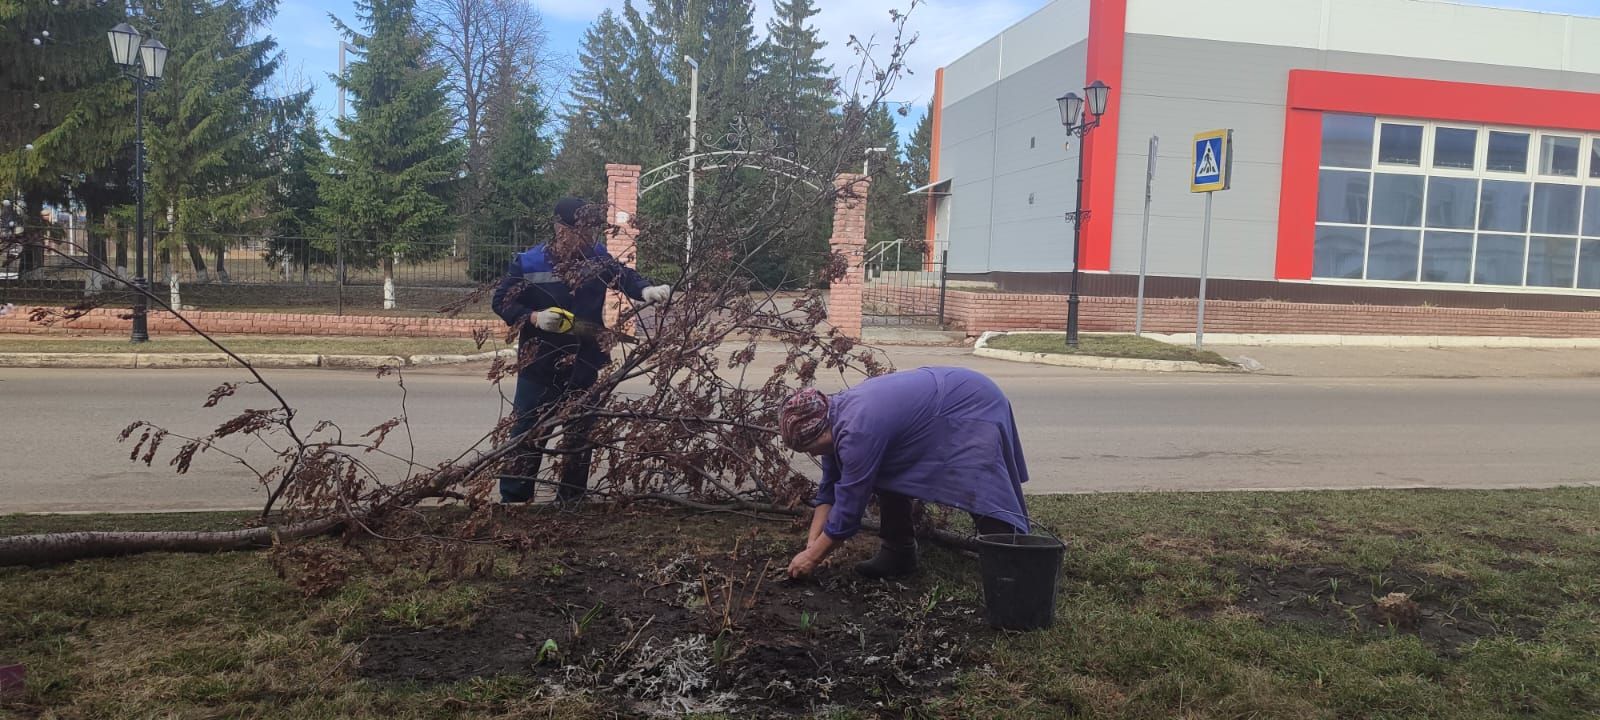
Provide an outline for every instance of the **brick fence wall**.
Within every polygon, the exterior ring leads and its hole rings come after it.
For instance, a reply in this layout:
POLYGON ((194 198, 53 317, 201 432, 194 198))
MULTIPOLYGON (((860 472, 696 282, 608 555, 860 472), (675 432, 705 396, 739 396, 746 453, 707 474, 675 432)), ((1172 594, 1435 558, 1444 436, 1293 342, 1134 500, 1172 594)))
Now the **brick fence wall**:
MULTIPOLYGON (((1566 338, 1573 337, 1600 337, 1600 312, 1574 312, 1225 301, 1207 302, 1207 331, 1217 333, 1497 336, 1566 338)), ((494 320, 276 313, 196 311, 184 314, 206 332, 225 334, 451 337, 471 338, 478 327, 502 333, 504 324, 494 320)), ((951 290, 946 297, 946 317, 952 327, 973 334, 991 330, 1060 330, 1066 322, 1066 297, 1055 295, 987 293, 951 290)), ((75 321, 46 327, 28 321, 29 306, 0 319, 0 333, 50 333, 125 334, 130 328, 125 309, 98 309, 75 321)), ((1124 332, 1132 330, 1136 303, 1130 298, 1084 297, 1080 327, 1085 331, 1124 332)), ((1153 298, 1146 303, 1145 329, 1158 333, 1185 333, 1194 331, 1195 301, 1153 298)), ((918 308, 929 313, 938 305, 936 288, 880 288, 867 289, 865 302, 918 308)), ((151 311, 150 328, 153 335, 188 333, 186 328, 165 311, 151 311)))
MULTIPOLYGON (((1298 303, 1208 300, 1206 330, 1214 333, 1493 336, 1566 338, 1575 337, 1600 337, 1600 312, 1575 312, 1298 303)), ((987 293, 951 290, 946 296, 946 317, 951 326, 975 334, 985 331, 1064 329, 1067 312, 1066 297, 1058 295, 987 293)), ((1134 298, 1084 297, 1081 306, 1081 330, 1092 332, 1127 332, 1133 329, 1136 304, 1134 298)), ((1147 299, 1144 324, 1146 331, 1158 333, 1187 333, 1195 331, 1196 301, 1187 299, 1147 299)), ((924 310, 937 305, 937 288, 871 288, 865 293, 869 301, 924 310)))
MULTIPOLYGON (((229 334, 361 336, 458 337, 471 338, 477 328, 487 328, 491 334, 503 332, 505 326, 498 321, 428 317, 342 316, 315 314, 194 311, 183 314, 207 333, 229 334)), ((130 321, 121 317, 129 311, 125 309, 97 309, 78 319, 48 327, 29 321, 29 308, 19 307, 16 312, 0 318, 0 333, 55 333, 126 334, 130 328, 130 321)), ((152 336, 189 334, 189 330, 169 312, 152 310, 149 315, 149 328, 152 336)))

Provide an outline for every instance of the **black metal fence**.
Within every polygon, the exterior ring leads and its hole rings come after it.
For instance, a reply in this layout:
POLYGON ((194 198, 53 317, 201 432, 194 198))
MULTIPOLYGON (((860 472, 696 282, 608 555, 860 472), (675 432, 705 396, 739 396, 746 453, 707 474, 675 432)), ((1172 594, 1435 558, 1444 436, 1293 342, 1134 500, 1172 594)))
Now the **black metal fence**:
MULTIPOLYGON (((503 275, 511 258, 532 242, 449 239, 396 246, 363 239, 224 235, 190 235, 182 239, 158 232, 147 241, 147 274, 153 290, 165 296, 175 294, 184 305, 242 307, 328 306, 332 309, 384 307, 386 269, 392 283, 396 306, 431 310, 503 275)), ((28 299, 66 301, 87 295, 121 292, 116 284, 90 269, 100 267, 131 279, 136 266, 132 233, 92 237, 80 229, 46 226, 27 229, 22 242, 8 244, 0 263, 0 300, 28 299)))
POLYGON ((945 323, 946 269, 947 250, 940 244, 929 245, 921 239, 874 243, 868 248, 864 263, 863 320, 864 325, 931 326, 943 327, 945 323))

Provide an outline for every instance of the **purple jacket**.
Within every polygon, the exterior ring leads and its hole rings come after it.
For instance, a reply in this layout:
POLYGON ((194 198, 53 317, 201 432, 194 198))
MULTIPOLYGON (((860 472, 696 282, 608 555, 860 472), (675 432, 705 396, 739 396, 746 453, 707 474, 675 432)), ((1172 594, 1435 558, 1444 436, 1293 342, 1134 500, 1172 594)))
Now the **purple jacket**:
POLYGON ((1026 531, 1029 527, 1021 485, 1028 477, 1010 403, 993 381, 978 372, 962 368, 935 367, 899 372, 866 380, 855 387, 830 396, 829 423, 835 441, 834 453, 822 459, 823 475, 815 503, 833 505, 823 531, 834 540, 848 539, 859 531, 861 519, 873 492, 881 489, 999 519, 1026 531))

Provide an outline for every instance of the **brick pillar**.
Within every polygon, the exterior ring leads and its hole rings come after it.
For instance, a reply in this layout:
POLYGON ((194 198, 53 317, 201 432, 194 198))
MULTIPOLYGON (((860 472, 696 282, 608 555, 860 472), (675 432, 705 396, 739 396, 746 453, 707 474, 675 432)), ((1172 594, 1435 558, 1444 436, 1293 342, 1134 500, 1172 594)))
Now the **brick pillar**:
POLYGON ((830 248, 844 256, 850 265, 844 277, 832 283, 829 294, 828 321, 843 334, 859 339, 862 334, 862 300, 866 235, 866 198, 871 178, 864 175, 842 174, 835 178, 835 213, 830 248))
MULTIPOLYGON (((606 164, 607 185, 608 222, 618 228, 607 236, 607 248, 610 254, 624 264, 631 266, 636 263, 636 247, 639 231, 633 221, 637 211, 638 197, 638 182, 642 167, 637 165, 619 164, 606 164)), ((627 299, 614 292, 608 295, 604 316, 607 326, 614 326, 627 299)))

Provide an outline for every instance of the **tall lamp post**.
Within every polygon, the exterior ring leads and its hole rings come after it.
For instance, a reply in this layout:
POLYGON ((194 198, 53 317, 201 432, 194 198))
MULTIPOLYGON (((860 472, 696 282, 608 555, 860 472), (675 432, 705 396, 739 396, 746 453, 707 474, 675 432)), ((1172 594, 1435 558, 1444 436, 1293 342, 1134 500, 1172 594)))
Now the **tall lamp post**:
MULTIPOLYGON (((1108 105, 1111 88, 1100 80, 1096 80, 1083 90, 1087 98, 1071 92, 1057 99, 1062 123, 1069 137, 1083 138, 1099 124, 1108 105)), ((1079 274, 1082 228, 1089 216, 1089 211, 1082 209, 1086 151, 1086 142, 1080 142, 1075 207, 1074 211, 1066 215, 1066 219, 1073 224, 1073 264, 1069 292, 1066 345, 1075 349, 1079 344, 1079 274)))
POLYGON ((114 61, 134 85, 136 100, 135 186, 137 211, 135 252, 136 258, 135 276, 133 281, 136 291, 133 309, 131 341, 137 343, 148 341, 147 298, 149 285, 146 277, 145 234, 145 183, 144 179, 145 151, 143 136, 143 102, 145 91, 155 86, 162 76, 168 52, 166 46, 153 38, 146 39, 128 23, 120 23, 108 32, 114 61))

